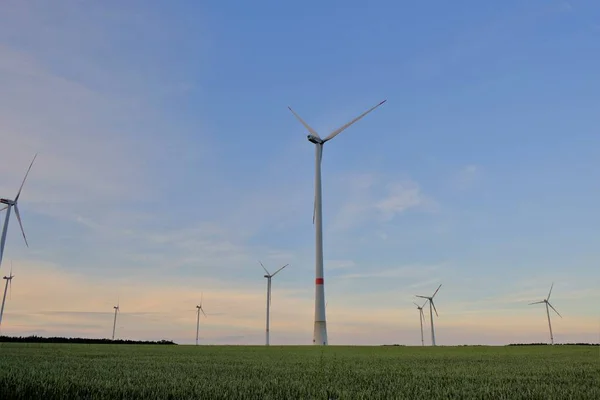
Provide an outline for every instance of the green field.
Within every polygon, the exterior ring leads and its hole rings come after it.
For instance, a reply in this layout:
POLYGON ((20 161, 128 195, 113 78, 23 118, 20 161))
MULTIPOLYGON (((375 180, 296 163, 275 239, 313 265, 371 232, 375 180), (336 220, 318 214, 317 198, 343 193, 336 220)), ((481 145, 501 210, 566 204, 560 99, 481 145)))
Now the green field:
POLYGON ((0 399, 137 399, 146 398, 179 399, 397 399, 600 399, 600 348, 589 346, 450 347, 276 347, 115 345, 1 343, 0 348, 0 399))

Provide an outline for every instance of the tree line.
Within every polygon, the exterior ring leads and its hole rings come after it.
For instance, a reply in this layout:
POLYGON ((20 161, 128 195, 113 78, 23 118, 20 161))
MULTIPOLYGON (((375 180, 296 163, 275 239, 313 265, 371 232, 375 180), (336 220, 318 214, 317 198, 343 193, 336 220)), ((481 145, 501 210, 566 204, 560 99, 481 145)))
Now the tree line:
POLYGON ((114 340, 108 339, 78 338, 54 337, 43 337, 35 335, 26 337, 20 336, 0 336, 0 342, 38 343, 70 343, 93 344, 137 344, 160 345, 177 345, 172 341, 168 340, 150 341, 128 340, 118 339, 114 340))

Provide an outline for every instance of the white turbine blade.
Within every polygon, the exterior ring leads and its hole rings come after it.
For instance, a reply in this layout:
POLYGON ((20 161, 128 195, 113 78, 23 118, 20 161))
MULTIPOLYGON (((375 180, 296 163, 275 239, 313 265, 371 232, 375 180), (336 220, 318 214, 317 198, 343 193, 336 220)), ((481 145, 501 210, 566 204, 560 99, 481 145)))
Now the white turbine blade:
POLYGON ((279 272, 289 265, 290 264, 287 264, 285 265, 279 269, 274 273, 271 275, 274 276, 279 272))
POLYGON ((424 298, 428 300, 429 300, 429 297, 419 295, 415 295, 415 296, 420 298, 424 298))
POLYGON ((540 303, 544 303, 544 301, 539 301, 537 302, 529 303, 529 305, 540 304, 540 303))
POLYGON ((433 301, 431 299, 431 303, 436 314, 437 317, 438 315, 438 314, 437 310, 433 301))
POLYGON ((552 283, 548 296, 546 299, 547 300, 549 300, 553 287, 553 283, 552 283))
POLYGON ((427 303, 427 301, 425 301, 421 307, 422 309, 427 303))
POLYGON ((267 274, 268 275, 270 275, 269 271, 265 268, 261 261, 259 261, 260 264, 267 274))
POLYGON ((200 309, 202 308, 203 298, 203 292, 201 292, 201 296, 200 309))
POLYGON ((431 297, 431 298, 435 297, 435 296, 441 287, 442 285, 441 283, 439 286, 431 297))
POLYGON ((0 208, 0 212, 8 208, 8 206, 3 206, 5 207, 0 208))
POLYGON ((26 173, 18 192, 16 196, 14 201, 17 202, 19 198, 23 187, 28 175, 37 156, 37 153, 36 153, 26 173))
POLYGON ((548 304, 550 307, 551 308, 555 311, 557 315, 562 318, 561 314, 548 302, 548 304))
POLYGON ((386 102, 386 99, 375 106, 365 112, 351 121, 334 131, 324 139, 324 143, 330 140, 336 136, 344 130, 356 122, 361 119, 369 113, 386 102))
POLYGON ((9 299, 11 299, 12 291, 12 273, 11 275, 11 279, 9 279, 9 299))
POLYGON ((17 204, 15 203, 14 207, 16 216, 20 226, 21 231, 27 247, 28 247, 28 243, 27 240, 22 223, 22 222, 17 204))
POLYGON ((201 310, 203 314, 206 318, 207 316, 202 308, 200 306, 200 312, 201 310))
POLYGON ((413 303, 416 307, 420 309, 420 307, 417 303, 413 302, 413 303))
POLYGON ((317 132, 304 121, 289 105, 288 107, 289 109, 293 114, 306 129, 314 136, 318 138, 320 138, 320 137, 317 132))

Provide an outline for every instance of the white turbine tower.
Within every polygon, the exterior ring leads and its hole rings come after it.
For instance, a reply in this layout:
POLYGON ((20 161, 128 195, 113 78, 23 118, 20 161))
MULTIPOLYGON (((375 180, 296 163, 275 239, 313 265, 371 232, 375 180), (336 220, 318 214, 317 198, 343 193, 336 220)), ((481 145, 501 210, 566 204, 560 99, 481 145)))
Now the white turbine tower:
POLYGON ((433 301, 434 296, 435 296, 441 287, 441 283, 439 286, 431 297, 425 296, 416 295, 416 297, 425 298, 429 303, 430 312, 431 334, 432 342, 432 346, 436 346, 435 337, 434 325, 433 318, 433 313, 432 309, 435 310, 436 316, 438 316, 437 310, 433 301))
POLYGON ((295 113, 291 107, 287 107, 308 131, 307 139, 315 145, 315 192, 313 212, 313 222, 315 226, 316 251, 315 258, 316 265, 315 266, 316 275, 315 284, 315 318, 313 340, 313 344, 320 345, 328 345, 326 322, 324 285, 323 250, 322 227, 322 200, 321 177, 321 165, 323 145, 347 128, 381 105, 386 102, 386 99, 351 121, 330 133, 327 137, 321 139, 317 132, 304 121, 299 115, 295 113))
POLYGON ((115 311, 114 316, 113 328, 112 335, 112 340, 114 340, 115 336, 116 323, 117 319, 117 314, 120 310, 120 306, 119 305, 120 301, 119 300, 117 306, 115 306, 113 307, 115 311))
POLYGON ((269 272, 259 260, 260 264, 267 274, 263 277, 267 279, 267 294, 266 317, 266 346, 270 346, 270 315, 271 293, 271 279, 279 272, 290 264, 286 264, 275 272, 276 273, 270 274, 269 272))
POLYGON ((13 207, 22 232, 23 237, 25 241, 27 247, 28 247, 28 243, 25 235, 18 206, 18 201, 23 187, 28 175, 37 156, 37 153, 36 153, 27 171, 20 187, 14 200, 7 199, 3 198, 0 199, 0 203, 5 204, 5 206, 0 211, 6 209, 6 214, 1 236, 0 241, 0 266, 1 266, 5 245, 10 215, 13 207))
POLYGON ((427 301, 421 306, 420 306, 416 303, 413 302, 419 311, 420 319, 420 326, 421 336, 422 346, 424 346, 424 340, 423 323, 425 319, 423 308, 427 303, 427 301))
POLYGON ((196 345, 198 345, 199 339, 199 329, 200 311, 206 318, 206 315, 202 307, 203 297, 203 293, 201 293, 201 300, 200 305, 196 305, 197 313, 196 341, 196 345))
POLYGON ((11 263, 11 267, 10 271, 9 276, 4 276, 3 279, 6 280, 2 303, 0 310, 0 328, 2 321, 4 309, 7 291, 10 290, 12 293, 12 278, 13 280, 14 276, 12 273, 12 261, 11 263))
POLYGON ((549 312, 549 308, 552 308, 555 313, 560 317, 562 318, 562 317, 556 309, 549 303, 549 299, 553 288, 553 282, 552 284, 547 298, 541 301, 530 303, 529 305, 545 303, 549 328, 551 343, 553 346, 554 342, 552 328, 550 315, 549 312))

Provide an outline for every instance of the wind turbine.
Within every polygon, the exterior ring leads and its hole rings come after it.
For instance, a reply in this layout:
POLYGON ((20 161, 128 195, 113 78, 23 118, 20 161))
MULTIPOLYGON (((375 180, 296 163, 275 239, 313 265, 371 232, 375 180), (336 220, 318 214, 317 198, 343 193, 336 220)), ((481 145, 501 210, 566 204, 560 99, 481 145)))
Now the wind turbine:
POLYGON ((270 346, 270 315, 271 293, 271 279, 279 272, 290 264, 286 264, 275 272, 276 273, 270 274, 269 272, 259 260, 260 264, 267 274, 263 277, 267 279, 267 294, 266 317, 266 346, 270 346))
POLYGON ((425 303, 421 306, 420 306, 416 303, 413 302, 419 311, 420 316, 420 320, 421 336, 422 346, 424 346, 424 341, 423 326, 423 322, 425 319, 424 313, 423 312, 423 308, 427 303, 427 301, 425 301, 425 303))
POLYGON ((2 321, 5 303, 6 298, 7 290, 10 290, 12 293, 12 278, 13 280, 14 276, 12 273, 12 261, 11 263, 11 267, 10 271, 9 276, 4 276, 3 279, 7 281, 6 282, 4 292, 2 303, 0 310, 0 327, 2 321))
POLYGON ((438 316, 437 310, 433 301, 434 296, 435 296, 441 287, 441 283, 439 286, 431 297, 426 296, 416 295, 416 297, 425 298, 428 302, 429 300, 430 316, 431 330, 432 346, 436 346, 435 337, 434 325, 433 318, 433 311, 431 310, 435 310, 436 316, 438 316))
POLYGON ((3 198, 0 199, 0 203, 5 205, 0 211, 6 209, 6 214, 1 236, 0 241, 0 267, 2 261, 6 240, 7 232, 11 210, 14 206, 16 216, 19 223, 26 246, 28 247, 28 243, 25 235, 19 211, 18 206, 18 201, 23 187, 28 175, 37 156, 37 153, 36 153, 27 171, 20 187, 14 200, 7 199, 3 198))
POLYGON ((315 192, 313 212, 313 224, 315 224, 315 238, 316 242, 315 267, 316 276, 315 283, 315 319, 313 339, 313 344, 320 345, 327 345, 328 341, 327 336, 324 285, 323 250, 322 227, 322 199, 321 176, 321 165, 323 149, 323 145, 347 128, 387 101, 385 100, 378 104, 344 125, 330 133, 328 136, 322 139, 315 130, 311 127, 290 107, 288 107, 301 124, 308 130, 309 134, 307 137, 309 141, 315 145, 315 192))
POLYGON ((549 303, 549 299, 553 288, 553 282, 552 284, 547 298, 541 301, 530 303, 529 305, 545 303, 547 314, 549 328, 551 343, 553 346, 554 342, 552 328, 551 324, 551 320, 549 312, 549 308, 552 308, 555 313, 560 317, 562 318, 562 317, 556 309, 549 303))
POLYGON ((200 311, 206 318, 206 315, 202 307, 203 297, 203 293, 201 293, 201 300, 200 305, 196 305, 197 313, 197 320, 196 339, 196 345, 198 345, 199 337, 199 329, 200 311))
POLYGON ((114 340, 115 336, 116 323, 117 319, 117 313, 120 311, 119 304, 120 303, 119 300, 117 306, 115 306, 113 307, 115 311, 114 318, 112 336, 112 340, 114 340))

